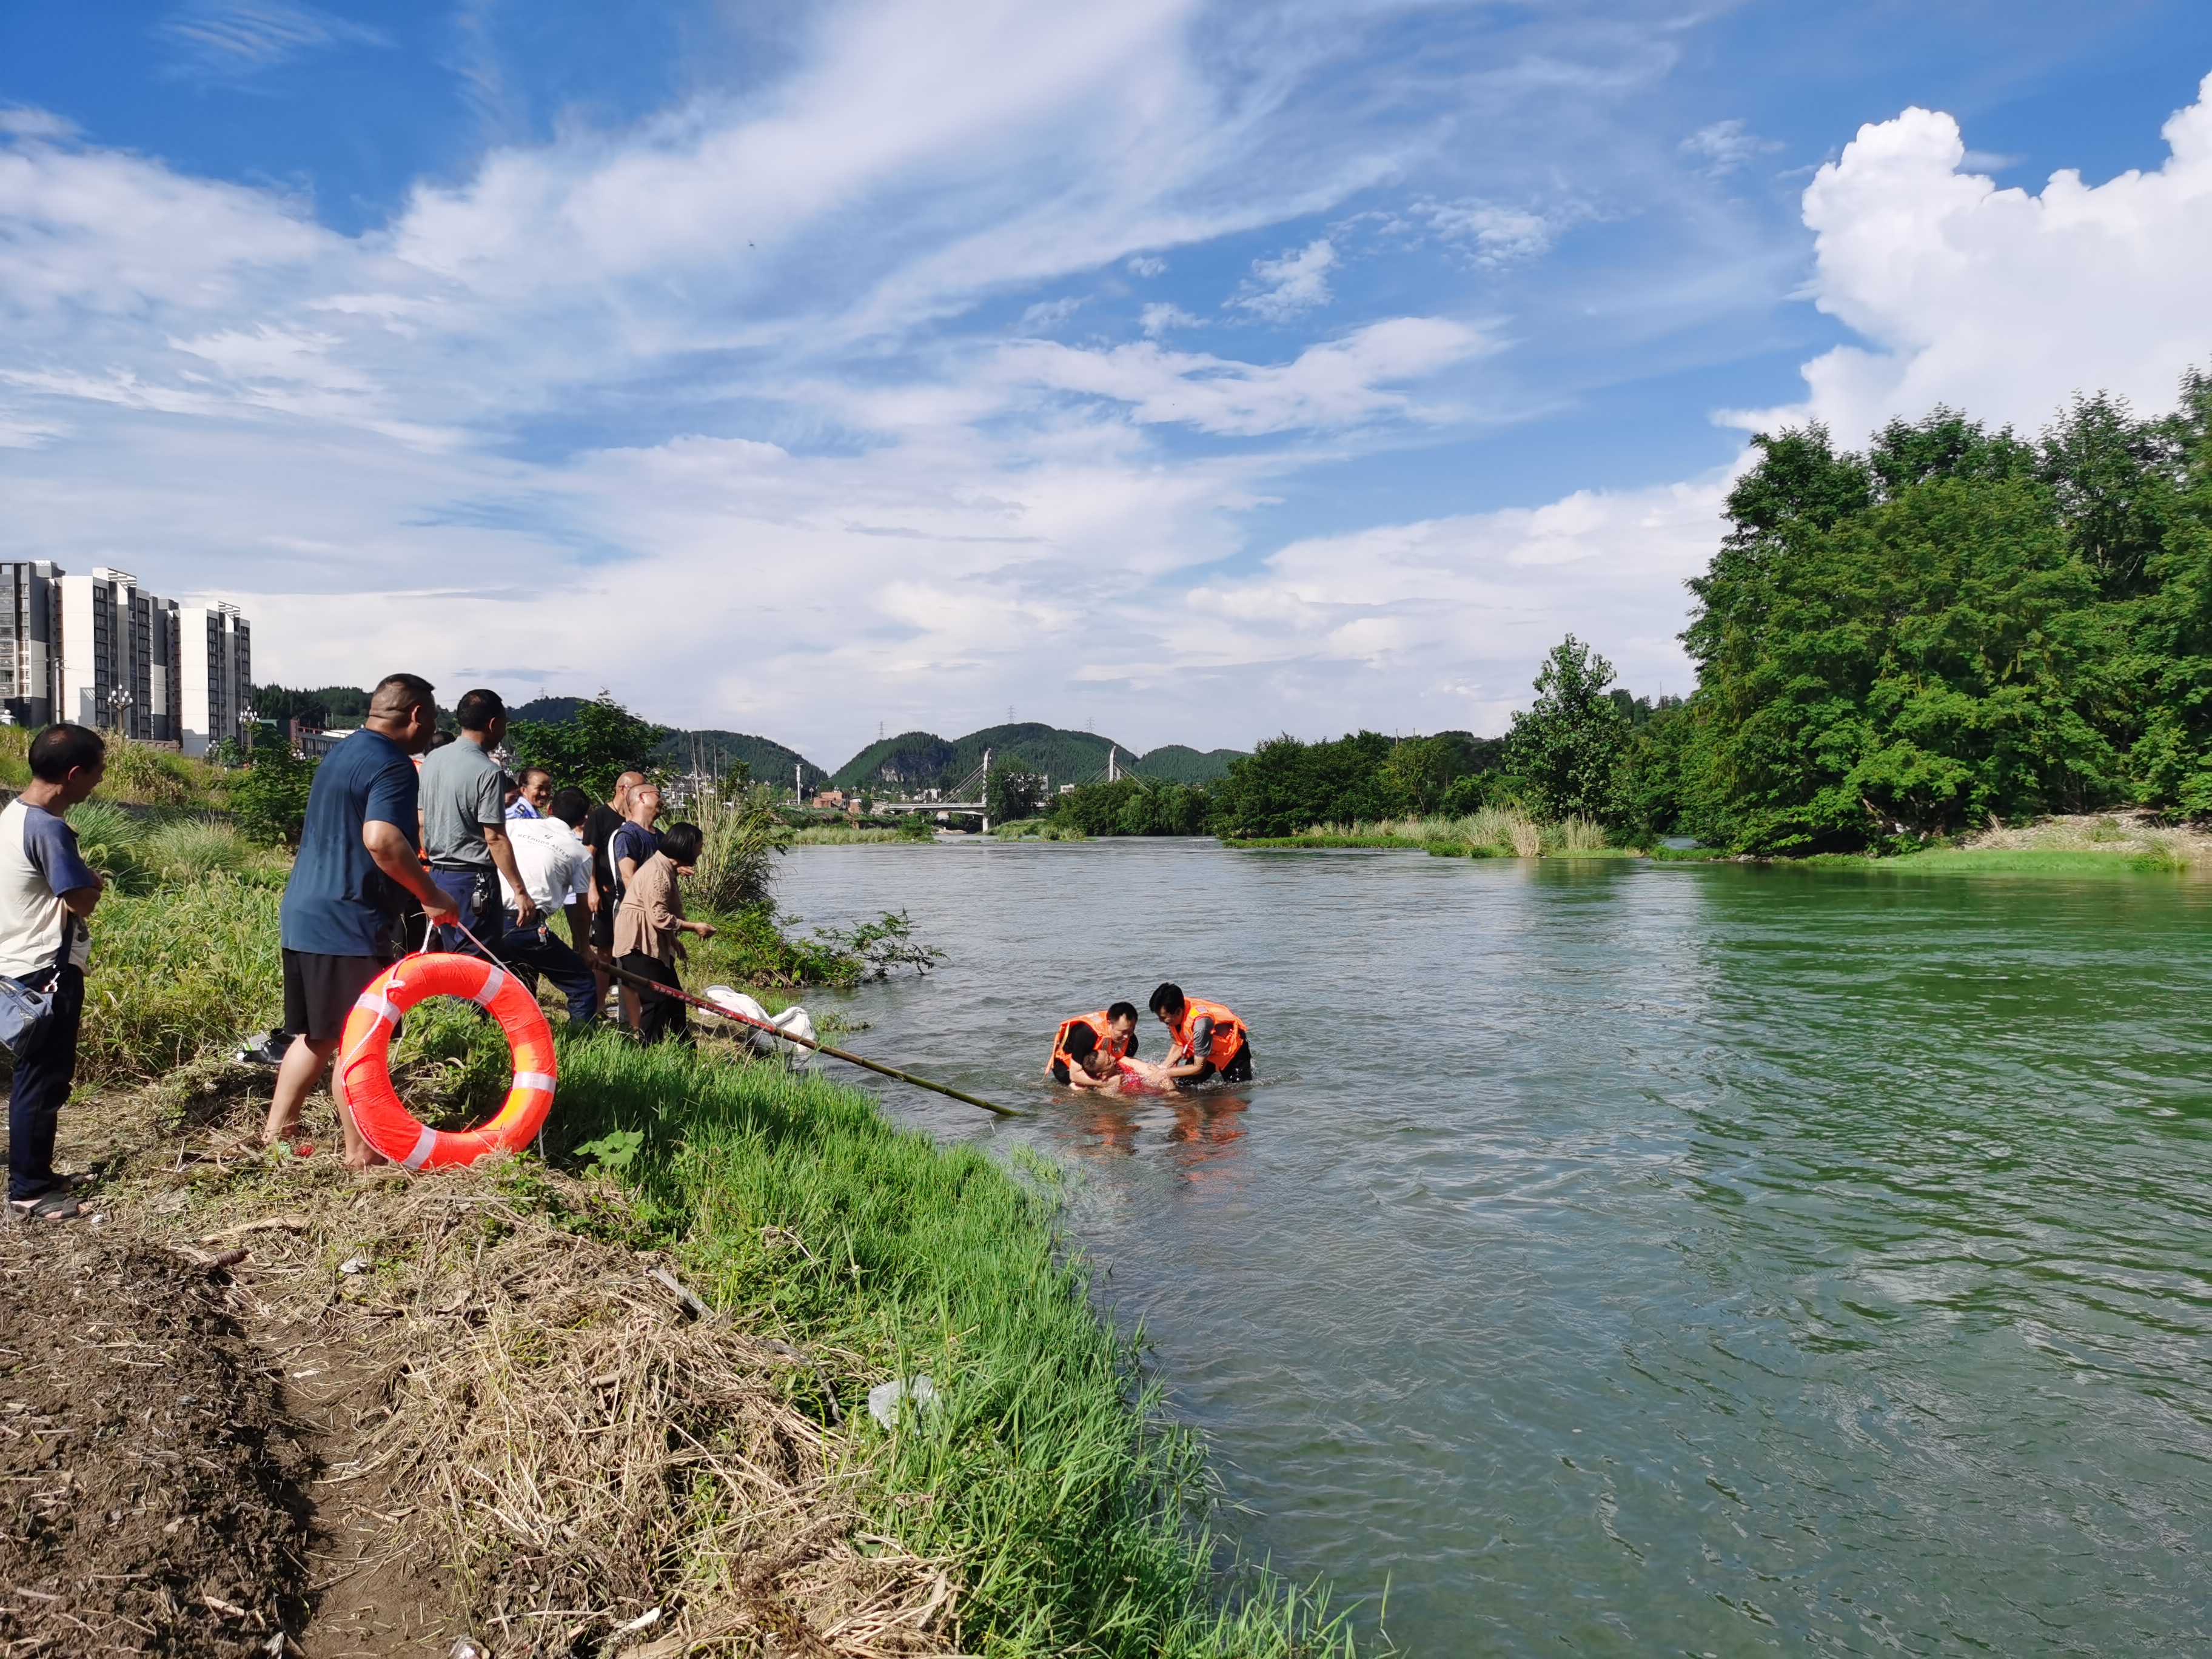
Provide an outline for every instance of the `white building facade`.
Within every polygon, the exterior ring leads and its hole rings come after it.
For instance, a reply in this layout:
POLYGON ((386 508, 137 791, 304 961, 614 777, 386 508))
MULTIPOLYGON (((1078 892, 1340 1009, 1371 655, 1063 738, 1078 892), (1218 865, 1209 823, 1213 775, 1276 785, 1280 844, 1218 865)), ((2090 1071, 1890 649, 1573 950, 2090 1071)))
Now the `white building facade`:
POLYGON ((62 622, 61 698, 55 717, 147 742, 174 744, 179 741, 179 608, 175 602, 140 590, 135 575, 109 568, 97 566, 88 576, 59 575, 62 622))
POLYGON ((179 736, 186 755, 204 755, 227 737, 239 737, 242 723, 250 717, 252 673, 250 625, 234 605, 187 606, 177 613, 180 670, 179 736))

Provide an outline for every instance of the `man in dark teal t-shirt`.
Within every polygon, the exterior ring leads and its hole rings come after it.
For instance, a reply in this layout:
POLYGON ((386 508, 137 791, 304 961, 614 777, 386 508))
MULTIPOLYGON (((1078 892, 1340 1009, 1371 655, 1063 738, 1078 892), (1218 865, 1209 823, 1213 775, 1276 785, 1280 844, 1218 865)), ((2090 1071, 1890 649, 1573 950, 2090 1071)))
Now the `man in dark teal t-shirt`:
MULTIPOLYGON (((301 1108, 337 1047, 348 1014, 361 994, 394 959, 392 923, 402 892, 412 893, 434 920, 451 919, 456 904, 428 878, 417 857, 417 779, 412 756, 426 750, 436 728, 432 686, 417 676, 389 676, 376 687, 364 726, 332 749, 319 765, 307 803, 301 842, 280 908, 280 933, 284 968, 285 1030, 293 1038, 280 1067, 263 1137, 265 1144, 289 1139, 297 1133, 301 1108)), ((331 1086, 345 1139, 345 1162, 356 1170, 382 1160, 358 1133, 339 1077, 331 1086)))

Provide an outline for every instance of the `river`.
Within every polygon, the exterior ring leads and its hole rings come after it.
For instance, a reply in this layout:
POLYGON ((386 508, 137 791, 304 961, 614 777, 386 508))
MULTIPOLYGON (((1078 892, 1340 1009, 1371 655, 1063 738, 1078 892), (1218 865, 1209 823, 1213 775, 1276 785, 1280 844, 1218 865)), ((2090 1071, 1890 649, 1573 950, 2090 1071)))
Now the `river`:
POLYGON ((884 1098, 906 1120, 1002 1150, 1030 1143, 1073 1171, 1070 1223, 1118 1316, 1142 1319, 1176 1411, 1206 1434, 1246 1550, 1367 1602, 1358 1618, 1414 1655, 2211 1652, 2212 1248, 2212 887, 2156 877, 2069 880, 1363 854, 1231 853, 1207 841, 799 848, 783 866, 781 901, 813 922, 904 907, 949 964, 853 994, 855 1048, 1040 1115, 1010 1122, 892 1085, 884 1098), (1056 1019, 1123 997, 1141 1005, 1163 978, 1233 1006, 1253 1027, 1259 1082, 1209 1102, 1081 1103, 1038 1080, 1056 1019))

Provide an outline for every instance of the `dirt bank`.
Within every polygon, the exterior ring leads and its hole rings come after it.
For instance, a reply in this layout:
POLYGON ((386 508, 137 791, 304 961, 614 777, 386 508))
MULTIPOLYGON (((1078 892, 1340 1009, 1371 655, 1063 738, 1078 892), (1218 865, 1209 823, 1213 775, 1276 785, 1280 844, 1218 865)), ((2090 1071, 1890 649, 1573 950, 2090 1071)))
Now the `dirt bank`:
POLYGON ((246 1139, 261 1106, 253 1074, 204 1067, 155 1092, 74 1103, 64 1120, 64 1164, 112 1165, 86 1222, 11 1227, 0 1244, 0 1430, 10 1515, 0 1555, 0 1638, 7 1652, 338 1656, 447 1653, 466 1633, 497 1658, 618 1652, 632 1659, 727 1652, 884 1656, 947 1652, 957 1587, 944 1571, 866 1533, 855 1498, 871 1443, 848 1422, 823 1423, 793 1399, 817 1400, 838 1358, 752 1336, 692 1300, 609 1190, 526 1163, 417 1179, 358 1180, 326 1151, 305 1160, 258 1152, 246 1139))

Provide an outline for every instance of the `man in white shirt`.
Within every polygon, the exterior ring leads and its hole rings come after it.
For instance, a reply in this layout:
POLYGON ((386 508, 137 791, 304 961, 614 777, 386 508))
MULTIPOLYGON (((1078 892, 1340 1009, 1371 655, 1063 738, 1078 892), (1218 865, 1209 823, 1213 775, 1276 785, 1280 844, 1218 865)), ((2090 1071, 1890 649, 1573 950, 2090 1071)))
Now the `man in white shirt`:
POLYGON ((50 1012, 17 1046, 10 1095, 9 1203, 12 1214, 58 1222, 80 1213, 73 1191, 84 1182, 57 1174, 52 1162, 60 1109, 70 1092, 84 995, 84 974, 89 954, 88 920, 105 888, 102 878, 84 864, 64 813, 91 795, 104 777, 105 742, 97 732, 80 726, 59 723, 39 733, 27 751, 33 779, 0 815, 0 973, 34 990, 52 992, 50 1012))
POLYGON ((541 973, 567 997, 571 1022, 589 1022, 599 1010, 599 989, 590 963, 596 952, 590 943, 591 853, 579 829, 588 815, 590 802, 580 789, 562 789, 550 798, 547 817, 508 819, 505 825, 516 869, 534 914, 531 926, 521 924, 517 889, 503 871, 500 878, 506 926, 498 955, 532 987, 541 973), (546 918, 565 912, 574 946, 561 940, 546 924, 546 918))

